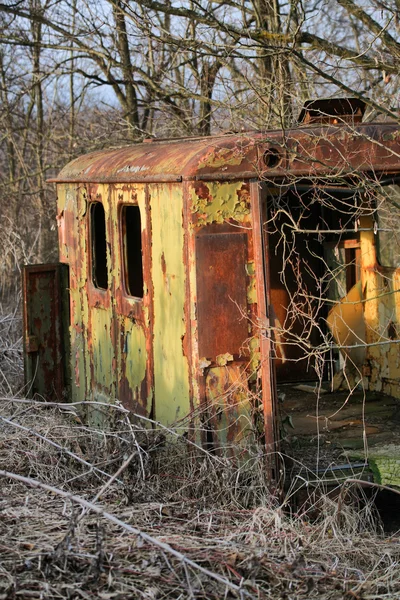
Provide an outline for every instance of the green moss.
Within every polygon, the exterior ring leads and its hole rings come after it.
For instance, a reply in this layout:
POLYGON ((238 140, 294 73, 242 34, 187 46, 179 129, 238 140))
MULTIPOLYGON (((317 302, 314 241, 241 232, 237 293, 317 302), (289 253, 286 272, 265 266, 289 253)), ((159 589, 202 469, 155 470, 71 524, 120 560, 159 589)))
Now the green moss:
MULTIPOLYGON (((368 455, 368 463, 373 473, 375 482, 382 485, 400 487, 400 446, 393 444, 389 444, 385 446, 374 447, 369 450, 368 455)), ((351 458, 364 459, 365 455, 361 453, 353 454, 351 458)))

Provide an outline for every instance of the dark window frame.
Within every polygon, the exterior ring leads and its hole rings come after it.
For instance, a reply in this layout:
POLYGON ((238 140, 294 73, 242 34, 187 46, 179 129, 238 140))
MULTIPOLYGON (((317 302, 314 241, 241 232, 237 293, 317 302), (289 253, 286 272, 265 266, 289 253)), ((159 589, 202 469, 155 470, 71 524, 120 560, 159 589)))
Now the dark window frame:
POLYGON ((95 289, 106 293, 110 288, 109 265, 109 260, 107 254, 107 225, 106 212, 102 202, 97 200, 89 203, 89 231, 90 253, 90 280, 95 289), (97 216, 99 208, 97 207, 101 207, 103 216, 104 217, 101 222, 97 216))
POLYGON ((119 206, 118 225, 118 229, 120 240, 122 282, 124 294, 129 298, 139 303, 143 301, 145 285, 144 284, 144 243, 142 231, 142 212, 139 205, 135 203, 124 203, 119 206), (137 228, 136 234, 139 230, 140 235, 130 243, 128 240, 127 229, 127 213, 130 208, 136 209, 139 217, 138 222, 133 223, 133 228, 137 228), (138 252, 140 252, 140 265, 132 265, 132 261, 137 259, 138 252))

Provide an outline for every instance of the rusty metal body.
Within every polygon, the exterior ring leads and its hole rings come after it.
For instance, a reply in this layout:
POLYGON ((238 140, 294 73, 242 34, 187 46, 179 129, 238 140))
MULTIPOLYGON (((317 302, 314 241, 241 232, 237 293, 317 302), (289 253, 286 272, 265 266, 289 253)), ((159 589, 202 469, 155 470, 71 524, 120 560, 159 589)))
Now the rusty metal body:
MULTIPOLYGON (((65 167, 57 178, 59 243, 60 262, 69 266, 70 346, 71 393, 72 400, 119 401, 135 414, 144 415, 167 425, 178 422, 183 430, 201 429, 205 445, 240 447, 256 431, 272 451, 276 442, 275 364, 279 364, 279 353, 270 346, 278 343, 273 333, 284 303, 282 289, 271 287, 269 237, 265 227, 268 190, 302 181, 311 186, 358 184, 363 174, 376 179, 400 174, 400 132, 399 125, 350 123, 335 126, 303 127, 287 132, 277 131, 184 140, 157 141, 82 156, 65 167), (127 286, 127 239, 130 235, 121 220, 126 207, 139 207, 140 215, 143 297, 131 295, 127 286), (101 225, 93 225, 96 202, 104 206, 105 226, 103 285, 96 283, 96 264, 103 250, 91 238, 102 235, 101 225), (270 311, 275 303, 275 317, 270 311)), ((368 344, 382 335, 376 300, 380 288, 389 280, 394 292, 400 290, 400 271, 386 272, 378 265, 374 251, 374 233, 360 233, 364 317, 375 323, 367 332, 368 344)), ((364 374, 371 389, 380 386, 400 398, 400 370, 397 347, 389 345, 383 349, 370 345, 365 360, 372 372, 364 374), (384 370, 390 383, 382 383, 384 370)), ((393 322, 400 319, 400 302, 396 293, 383 300, 393 322)), ((33 335, 27 328, 26 341, 33 335)))

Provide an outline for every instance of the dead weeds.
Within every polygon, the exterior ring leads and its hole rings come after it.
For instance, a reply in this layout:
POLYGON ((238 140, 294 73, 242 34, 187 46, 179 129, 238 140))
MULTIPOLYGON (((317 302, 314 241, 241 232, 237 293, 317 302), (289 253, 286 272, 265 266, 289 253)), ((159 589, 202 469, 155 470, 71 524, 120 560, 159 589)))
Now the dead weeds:
POLYGON ((33 488, 9 477, 1 478, 0 527, 0 598, 102 598, 107 599, 218 598, 400 598, 399 551, 398 537, 386 538, 366 525, 362 513, 348 504, 337 515, 337 502, 325 497, 325 507, 312 523, 306 514, 296 516, 283 512, 281 503, 267 488, 259 455, 248 461, 245 474, 233 462, 189 448, 184 439, 171 441, 165 432, 146 430, 130 423, 124 410, 117 407, 113 428, 101 432, 78 423, 74 407, 48 407, 43 403, 3 399, 0 432, 0 469, 54 489, 33 488), (81 505, 94 501, 100 515, 81 505), (104 512, 120 521, 111 521, 104 512))
MULTIPOLYGON (((169 430, 145 421, 132 421, 122 406, 103 407, 108 417, 109 428, 101 430, 85 426, 79 406, 68 404, 56 405, 16 398, 11 379, 18 381, 19 366, 3 369, 7 383, 1 386, 0 461, 0 599, 34 598, 43 599, 196 599, 246 598, 269 599, 400 599, 399 536, 384 537, 373 518, 370 505, 339 501, 329 496, 318 496, 318 512, 311 501, 299 515, 289 511, 288 501, 267 488, 263 455, 249 450, 246 461, 239 464, 233 460, 205 452, 182 436, 178 428, 169 430)), ((16 345, 14 360, 20 355, 16 345)))

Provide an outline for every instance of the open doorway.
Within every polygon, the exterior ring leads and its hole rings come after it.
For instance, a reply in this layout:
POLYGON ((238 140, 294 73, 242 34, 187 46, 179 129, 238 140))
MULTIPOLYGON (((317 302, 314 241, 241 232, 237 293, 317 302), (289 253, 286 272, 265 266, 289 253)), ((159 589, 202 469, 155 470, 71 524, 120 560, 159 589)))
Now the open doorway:
POLYGON ((398 316, 400 309, 400 241, 399 230, 400 192, 392 186, 379 187, 372 182, 369 197, 365 188, 360 192, 326 185, 316 189, 302 184, 266 197, 267 262, 269 269, 271 320, 275 370, 278 386, 278 433, 281 455, 285 457, 285 477, 296 486, 334 486, 350 477, 400 486, 400 470, 396 467, 400 450, 398 374, 398 316))
POLYGON ((273 347, 273 359, 275 366, 277 383, 301 382, 331 379, 340 367, 339 352, 329 349, 332 344, 332 333, 326 320, 332 307, 360 281, 361 262, 359 234, 360 196, 350 189, 330 186, 318 187, 302 184, 266 194, 266 222, 269 274, 269 294, 273 347))

